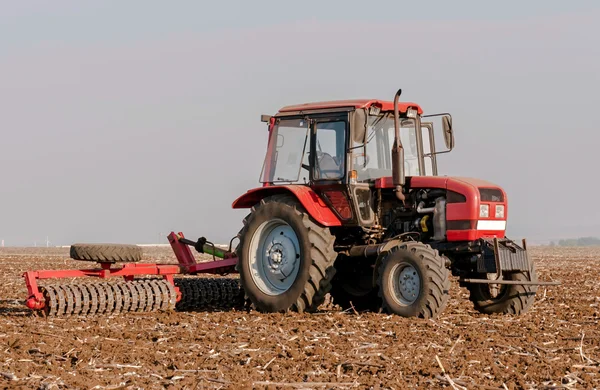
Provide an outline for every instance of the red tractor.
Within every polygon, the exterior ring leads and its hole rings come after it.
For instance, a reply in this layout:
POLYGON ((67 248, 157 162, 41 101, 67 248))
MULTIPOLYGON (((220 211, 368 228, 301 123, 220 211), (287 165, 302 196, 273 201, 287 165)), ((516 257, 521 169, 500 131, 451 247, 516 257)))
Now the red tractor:
POLYGON ((283 107, 275 116, 262 115, 262 121, 267 122, 270 136, 261 177, 262 187, 251 190, 233 202, 233 208, 251 208, 239 236, 237 268, 245 294, 258 310, 272 312, 292 309, 303 311, 317 308, 329 292, 334 302, 345 308, 382 309, 403 316, 433 318, 443 311, 449 299, 450 273, 459 277, 460 284, 468 288, 475 309, 484 313, 522 314, 532 305, 538 284, 535 266, 528 256, 525 241, 520 245, 506 238, 507 198, 503 188, 483 180, 459 177, 437 176, 434 130, 426 118, 440 116, 446 152, 453 150, 454 140, 451 116, 447 114, 424 116, 421 107, 414 103, 399 103, 400 89, 393 102, 377 100, 354 100, 322 102, 283 107))
POLYGON ((71 258, 99 262, 102 267, 94 269, 26 272, 24 276, 29 293, 26 305, 34 310, 45 310, 48 315, 96 314, 120 312, 234 306, 250 301, 258 311, 277 312, 290 310, 311 311, 321 306, 328 292, 340 307, 362 310, 383 310, 406 317, 434 318, 444 310, 449 298, 450 274, 458 277, 460 285, 468 289, 475 309, 483 313, 521 314, 532 306, 538 285, 555 285, 559 282, 538 282, 534 264, 529 257, 524 239, 520 245, 506 238, 507 198, 503 188, 476 178, 437 176, 437 155, 451 151, 455 145, 450 114, 425 115, 416 103, 400 103, 398 90, 393 102, 377 100, 352 100, 323 102, 283 107, 276 115, 262 115, 262 121, 268 123, 269 140, 261 176, 262 186, 247 192, 232 203, 234 208, 251 209, 238 235, 239 243, 235 251, 218 248, 204 238, 192 241, 172 232, 168 237, 179 264, 139 264, 141 247, 106 244, 76 244, 71 247, 71 258), (89 276, 104 279, 115 277, 125 279, 122 283, 78 284, 39 286, 38 280, 89 276), (178 274, 227 273, 240 272, 239 284, 236 279, 174 278, 178 274), (432 119, 440 119, 445 150, 437 151, 432 119), (197 263, 189 247, 213 255, 214 261, 197 263), (134 278, 146 275, 161 276, 163 280, 155 278, 134 278), (115 268, 117 262, 130 263, 115 268))

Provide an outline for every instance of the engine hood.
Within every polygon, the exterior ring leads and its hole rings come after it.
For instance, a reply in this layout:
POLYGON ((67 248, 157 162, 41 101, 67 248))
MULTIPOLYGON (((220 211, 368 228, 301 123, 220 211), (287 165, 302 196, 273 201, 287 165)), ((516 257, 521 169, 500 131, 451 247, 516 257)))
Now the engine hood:
MULTIPOLYGON (((462 194, 466 196, 472 193, 478 200, 479 196, 479 188, 495 188, 500 190, 504 193, 501 187, 493 183, 481 179, 465 177, 435 176, 415 176, 411 177, 407 177, 407 188, 437 188, 451 190, 462 194)), ((384 177, 386 178, 377 179, 375 183, 375 188, 394 188, 392 177, 384 177)))
POLYGON ((463 177, 433 176, 414 176, 409 179, 410 188, 440 188, 449 189, 455 191, 458 189, 467 187, 471 189, 486 188, 496 188, 501 189, 499 186, 491 182, 475 178, 463 177))

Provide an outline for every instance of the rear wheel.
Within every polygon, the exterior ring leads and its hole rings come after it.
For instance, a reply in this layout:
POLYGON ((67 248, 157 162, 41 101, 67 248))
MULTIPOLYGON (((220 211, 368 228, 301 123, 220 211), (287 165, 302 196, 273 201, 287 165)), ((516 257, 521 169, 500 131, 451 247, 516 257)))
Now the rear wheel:
POLYGON ((382 261, 379 270, 379 294, 383 301, 383 308, 391 313, 406 317, 416 317, 428 319, 437 317, 446 307, 449 299, 449 290, 450 286, 449 271, 445 265, 446 261, 439 253, 428 245, 418 242, 407 242, 399 245, 391 250, 382 261))
MULTIPOLYGON (((497 313, 504 314, 521 315, 528 311, 534 302, 537 290, 537 286, 533 285, 467 284, 467 287, 470 293, 469 299, 473 302, 475 310, 485 314, 492 314, 497 313)), ((505 272, 503 276, 505 280, 518 281, 537 281, 537 277, 535 268, 535 264, 531 263, 531 276, 526 272, 505 272)), ((477 274, 473 277, 486 279, 488 274, 477 274)))
POLYGON ((335 273, 333 266, 337 253, 333 250, 334 238, 326 227, 319 226, 303 209, 293 196, 277 195, 262 200, 244 220, 244 226, 240 233, 240 242, 236 251, 238 256, 238 269, 243 290, 257 310, 267 312, 278 312, 292 309, 300 312, 314 310, 324 301, 325 296, 331 287, 330 281, 335 273))

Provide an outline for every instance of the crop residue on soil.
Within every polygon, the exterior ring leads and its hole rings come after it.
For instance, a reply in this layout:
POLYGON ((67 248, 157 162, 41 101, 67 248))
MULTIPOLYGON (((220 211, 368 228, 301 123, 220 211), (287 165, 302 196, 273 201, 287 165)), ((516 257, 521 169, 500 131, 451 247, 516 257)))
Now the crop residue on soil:
MULTIPOLYGON (((516 388, 598 388, 600 384, 600 307, 600 249, 577 249, 531 247, 540 280, 561 280, 562 286, 540 287, 533 309, 522 317, 481 315, 473 310, 466 291, 454 283, 451 290, 452 298, 446 311, 435 321, 408 319, 383 314, 344 312, 331 309, 315 314, 262 314, 254 312, 133 313, 106 317, 44 318, 33 314, 23 306, 26 290, 21 274, 31 269, 86 268, 91 264, 69 260, 67 248, 0 248, 0 384, 7 388, 313 388, 516 388)), ((176 262, 169 248, 145 248, 145 259, 160 262, 176 262)))

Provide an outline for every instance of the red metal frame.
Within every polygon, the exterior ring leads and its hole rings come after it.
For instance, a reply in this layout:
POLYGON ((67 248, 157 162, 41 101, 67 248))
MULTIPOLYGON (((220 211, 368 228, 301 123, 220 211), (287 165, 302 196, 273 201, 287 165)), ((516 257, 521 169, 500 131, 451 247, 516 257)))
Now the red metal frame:
MULTIPOLYGON (((352 107, 364 109, 372 106, 376 106, 380 107, 381 111, 390 111, 394 110, 394 105, 392 101, 384 101, 376 99, 356 99, 352 100, 344 100, 332 101, 316 102, 287 106, 283 107, 278 111, 280 113, 315 110, 324 109, 331 109, 347 107, 352 107)), ((422 108, 418 104, 411 102, 399 102, 398 105, 399 111, 403 113, 407 111, 409 107, 417 110, 420 116, 423 112, 422 108)))
POLYGON ((225 259, 209 262, 197 263, 188 245, 179 241, 185 236, 181 232, 176 235, 173 231, 167 236, 179 264, 159 264, 137 263, 128 263, 118 267, 110 268, 113 264, 105 262, 100 262, 100 268, 73 270, 50 270, 28 271, 23 274, 28 291, 27 307, 34 310, 42 310, 45 306, 45 300, 38 286, 38 280, 63 278, 94 277, 102 279, 113 277, 122 277, 129 282, 137 275, 161 275, 176 288, 178 302, 181 298, 181 293, 174 283, 174 275, 186 273, 191 274, 209 273, 214 274, 236 273, 235 266, 237 262, 237 257, 230 253, 225 259))

